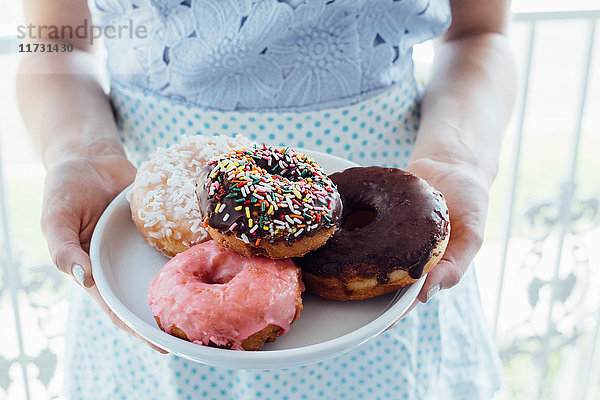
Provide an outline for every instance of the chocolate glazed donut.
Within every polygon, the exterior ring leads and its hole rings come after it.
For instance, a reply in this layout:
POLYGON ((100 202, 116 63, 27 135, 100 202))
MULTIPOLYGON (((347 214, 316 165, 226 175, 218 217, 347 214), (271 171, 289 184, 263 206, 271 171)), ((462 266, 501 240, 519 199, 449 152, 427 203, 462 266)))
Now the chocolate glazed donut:
POLYGON ((449 213, 443 195, 424 180, 406 171, 394 168, 374 167, 355 167, 329 176, 336 185, 342 199, 343 208, 341 229, 322 247, 294 261, 303 269, 304 282, 309 290, 325 298, 337 300, 357 300, 375 297, 401 288, 415 281, 430 270, 441 259, 447 244, 450 230, 449 213))

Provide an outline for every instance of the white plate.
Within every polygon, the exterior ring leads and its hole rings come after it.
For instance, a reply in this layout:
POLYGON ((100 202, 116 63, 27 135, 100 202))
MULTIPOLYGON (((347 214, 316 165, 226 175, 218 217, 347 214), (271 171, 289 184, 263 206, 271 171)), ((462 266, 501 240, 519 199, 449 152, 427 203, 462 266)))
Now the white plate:
MULTIPOLYGON (((168 259, 148 245, 137 231, 131 217, 125 189, 109 206, 102 215, 93 234, 90 251, 94 279, 102 296, 111 309, 129 326, 149 341, 166 350, 181 357, 217 367, 248 369, 273 369, 311 364, 345 353, 381 333, 411 306, 424 282, 424 277, 415 283, 397 292, 367 300, 347 302, 325 300, 306 292, 302 295, 304 307, 299 318, 286 334, 273 343, 267 343, 262 351, 250 352, 226 350, 194 344, 164 333, 156 324, 146 300, 149 283, 168 259)), ((318 161, 328 174, 356 165, 350 161, 315 151, 305 151, 318 161)))

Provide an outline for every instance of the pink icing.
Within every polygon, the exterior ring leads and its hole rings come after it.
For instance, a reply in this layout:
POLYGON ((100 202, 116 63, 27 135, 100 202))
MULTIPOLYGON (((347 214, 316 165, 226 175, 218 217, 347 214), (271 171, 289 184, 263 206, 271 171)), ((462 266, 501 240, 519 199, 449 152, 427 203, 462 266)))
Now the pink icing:
POLYGON ((192 342, 205 345, 211 342, 219 346, 230 346, 236 350, 243 350, 242 341, 271 324, 281 327, 284 334, 288 331, 297 311, 301 306, 301 300, 298 294, 303 289, 299 276, 299 270, 291 259, 274 260, 263 257, 246 258, 233 251, 223 248, 212 240, 195 246, 171 259, 159 272, 149 285, 148 300, 152 313, 160 319, 162 327, 170 334, 174 325, 182 330, 192 342))

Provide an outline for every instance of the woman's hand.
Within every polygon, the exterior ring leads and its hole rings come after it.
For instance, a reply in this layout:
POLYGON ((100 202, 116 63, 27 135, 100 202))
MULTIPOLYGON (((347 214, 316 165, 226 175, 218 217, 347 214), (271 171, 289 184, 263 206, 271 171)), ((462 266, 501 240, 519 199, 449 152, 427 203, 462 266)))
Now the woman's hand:
POLYGON ((469 266, 481 246, 483 238, 488 204, 488 177, 473 166, 463 162, 441 162, 426 158, 421 158, 410 162, 406 169, 426 180, 444 195, 449 209, 451 230, 449 242, 442 259, 428 274, 424 285, 417 299, 424 303, 431 299, 439 290, 451 288, 458 283, 469 266))
POLYGON ((100 306, 116 326, 137 337, 159 352, 166 352, 144 340, 115 315, 103 300, 93 280, 90 261, 88 254, 92 233, 103 211, 116 196, 134 180, 136 171, 135 167, 122 155, 105 155, 86 158, 80 157, 67 159, 50 168, 46 177, 42 216, 42 229, 48 243, 50 252, 55 265, 62 271, 74 277, 100 306))

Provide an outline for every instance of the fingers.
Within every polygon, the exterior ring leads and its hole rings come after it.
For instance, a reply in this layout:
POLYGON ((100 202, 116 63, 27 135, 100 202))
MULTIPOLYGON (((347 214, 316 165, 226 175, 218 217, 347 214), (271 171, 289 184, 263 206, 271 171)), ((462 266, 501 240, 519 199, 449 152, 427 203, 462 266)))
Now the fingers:
POLYGON ((87 291, 94 299, 108 316, 113 324, 139 339, 155 350, 164 354, 168 353, 144 339, 129 327, 120 319, 116 315, 103 300, 94 283, 91 271, 89 258, 78 243, 79 239, 78 235, 66 226, 59 224, 50 224, 44 231, 46 235, 54 262, 60 270, 73 276, 76 281, 81 285, 85 287, 87 291))
POLYGON ((71 216, 66 213, 58 211, 54 212, 49 210, 43 213, 42 220, 42 229, 47 242, 52 259, 57 268, 66 273, 73 276, 78 283, 87 288, 92 287, 94 283, 91 272, 91 268, 88 254, 81 248, 79 233, 79 225, 71 220, 71 216))
POLYGON ((471 227, 461 224, 456 229, 452 228, 449 243, 442 259, 428 274, 425 283, 418 296, 419 300, 424 303, 428 302, 433 296, 443 289, 448 289, 458 284, 481 246, 482 242, 482 230, 476 227, 471 227))
POLYGON ((54 264, 62 271, 73 276, 76 281, 81 285, 85 287, 87 291, 109 317, 112 323, 121 329, 133 335, 155 350, 164 354, 168 353, 144 339, 129 327, 120 319, 114 313, 103 300, 94 282, 91 271, 91 267, 89 257, 86 252, 82 249, 78 232, 79 226, 71 220, 69 213, 57 209, 55 212, 49 214, 45 212, 42 218, 42 226, 54 264))
POLYGON ((466 270, 467 269, 457 265, 450 261, 442 259, 428 274, 424 285, 417 298, 423 303, 427 302, 442 289, 447 289, 457 285, 466 270))

